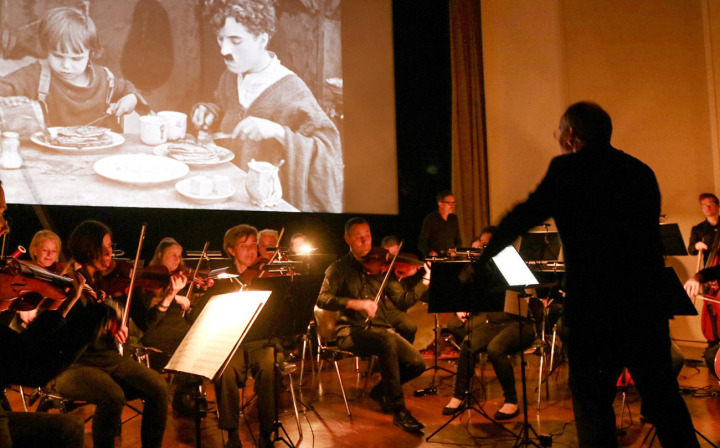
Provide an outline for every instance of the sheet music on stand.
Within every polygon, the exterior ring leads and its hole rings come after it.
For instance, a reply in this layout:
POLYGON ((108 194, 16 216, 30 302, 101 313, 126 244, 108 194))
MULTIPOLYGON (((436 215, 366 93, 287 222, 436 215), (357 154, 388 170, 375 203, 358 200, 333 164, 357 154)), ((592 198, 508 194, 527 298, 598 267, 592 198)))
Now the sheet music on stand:
POLYGON ((509 286, 529 286, 538 284, 537 280, 515 248, 512 246, 507 246, 492 258, 508 285, 509 286))
POLYGON ((241 291, 213 296, 208 302, 199 316, 178 347, 164 370, 188 373, 204 377, 212 381, 216 380, 223 372, 227 364, 243 341, 271 294, 271 291, 241 291))

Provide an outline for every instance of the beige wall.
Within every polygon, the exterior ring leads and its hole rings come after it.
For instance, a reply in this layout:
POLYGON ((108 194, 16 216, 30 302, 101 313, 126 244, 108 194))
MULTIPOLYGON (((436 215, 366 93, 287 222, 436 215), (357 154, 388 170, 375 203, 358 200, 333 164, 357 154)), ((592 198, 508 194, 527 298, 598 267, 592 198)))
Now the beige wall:
MULTIPOLYGON (((490 181, 491 215, 495 224, 514 203, 524 199, 541 178, 551 158, 560 152, 552 134, 565 107, 578 100, 593 100, 605 107, 613 118, 615 130, 612 144, 649 164, 657 175, 663 199, 664 222, 678 223, 686 242, 692 226, 703 219, 696 198, 703 191, 719 192, 717 97, 720 85, 720 2, 705 0, 547 0, 482 0, 483 32, 490 181)), ((671 324, 676 339, 704 341, 699 329, 699 318, 678 318, 671 324)), ((669 258, 683 281, 694 271, 695 257, 669 258)))

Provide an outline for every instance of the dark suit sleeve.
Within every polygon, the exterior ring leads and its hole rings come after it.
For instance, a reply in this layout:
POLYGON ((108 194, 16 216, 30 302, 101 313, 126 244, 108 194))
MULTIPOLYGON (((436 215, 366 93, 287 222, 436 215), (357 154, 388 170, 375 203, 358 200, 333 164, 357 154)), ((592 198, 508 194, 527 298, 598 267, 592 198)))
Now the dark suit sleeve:
POLYGON ((687 248, 690 255, 697 255, 699 251, 695 247, 696 243, 702 240, 702 236, 700 233, 698 226, 694 226, 691 231, 689 243, 687 248))
POLYGON ((534 192, 530 194, 526 200, 516 206, 501 220, 488 245, 484 250, 480 261, 485 264, 494 256, 517 239, 521 235, 551 216, 555 188, 560 177, 559 158, 555 158, 551 163, 546 174, 534 192))

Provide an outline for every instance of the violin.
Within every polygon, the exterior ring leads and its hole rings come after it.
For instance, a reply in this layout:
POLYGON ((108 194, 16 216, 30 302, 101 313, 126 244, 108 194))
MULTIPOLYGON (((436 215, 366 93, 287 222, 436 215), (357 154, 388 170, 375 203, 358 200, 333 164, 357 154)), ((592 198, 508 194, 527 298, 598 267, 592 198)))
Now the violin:
POLYGON ((240 276, 242 281, 246 286, 250 286, 253 280, 260 277, 276 277, 284 275, 278 272, 271 272, 270 270, 274 268, 273 263, 281 259, 282 253, 281 255, 279 244, 284 234, 284 226, 280 232, 278 238, 277 246, 269 259, 263 257, 259 255, 258 256, 253 264, 249 266, 240 276))
POLYGON ((181 274, 187 278, 188 282, 192 282, 198 287, 204 290, 212 286, 214 282, 213 279, 208 278, 209 270, 197 270, 197 272, 187 267, 183 268, 179 268, 172 272, 170 272, 166 267, 167 275, 170 277, 181 274))
MULTIPOLYGON (((103 271, 101 280, 97 288, 105 292, 108 296, 117 297, 128 294, 132 277, 133 263, 126 260, 113 260, 110 267, 107 271, 103 271)), ((134 290, 139 290, 146 293, 159 294, 170 284, 170 279, 172 275, 164 265, 155 265, 139 269, 135 279, 134 290)))
POLYGON ((273 268, 271 261, 263 257, 258 257, 253 264, 248 267, 240 276, 241 281, 246 285, 250 286, 253 280, 260 277, 275 277, 282 276, 282 274, 277 272, 272 272, 269 270, 273 268))
POLYGON ((394 272, 396 276, 400 279, 413 276, 417 273, 420 267, 424 265, 424 262, 421 261, 417 255, 410 253, 400 253, 395 265, 394 272))
POLYGON ((0 270, 0 311, 11 309, 22 311, 30 311, 36 309, 45 309, 56 310, 66 298, 71 286, 72 280, 66 277, 54 276, 43 279, 35 278, 34 271, 21 269, 23 265, 17 260, 12 259, 0 270))
MULTIPOLYGON (((363 257, 362 263, 366 271, 370 274, 381 274, 387 272, 393 261, 393 255, 386 249, 382 247, 372 247, 369 253, 363 257)), ((394 271, 398 277, 406 277, 410 275, 414 275, 420 267, 424 265, 423 261, 413 254, 405 253, 399 253, 394 264, 394 271)))

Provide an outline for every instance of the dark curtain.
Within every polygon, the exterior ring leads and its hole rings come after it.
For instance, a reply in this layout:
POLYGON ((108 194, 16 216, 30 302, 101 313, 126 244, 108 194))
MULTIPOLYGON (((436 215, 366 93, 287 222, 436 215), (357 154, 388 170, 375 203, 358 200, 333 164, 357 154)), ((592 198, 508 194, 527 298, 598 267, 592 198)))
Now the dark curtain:
POLYGON ((461 231, 466 245, 486 226, 490 223, 485 122, 483 70, 480 0, 450 0, 450 32, 452 95, 452 189, 458 204, 456 212, 459 218, 461 231))

